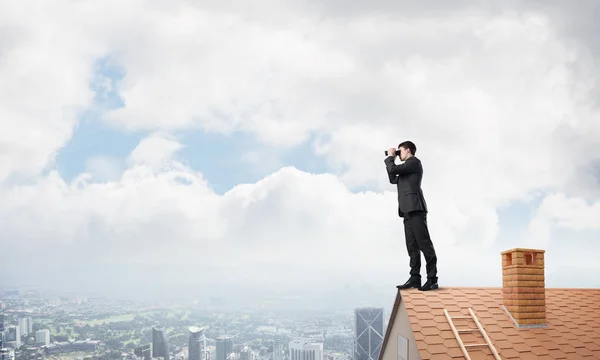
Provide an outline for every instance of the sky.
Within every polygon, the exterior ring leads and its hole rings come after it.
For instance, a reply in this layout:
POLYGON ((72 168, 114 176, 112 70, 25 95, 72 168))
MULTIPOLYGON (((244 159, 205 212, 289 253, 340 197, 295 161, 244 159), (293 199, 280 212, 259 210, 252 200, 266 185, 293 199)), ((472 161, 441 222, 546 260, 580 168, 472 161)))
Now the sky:
POLYGON ((383 151, 405 140, 415 141, 424 168, 423 191, 429 207, 428 224, 438 256, 439 286, 501 286, 501 252, 519 246, 545 250, 547 287, 600 287, 600 221, 600 23, 600 5, 594 2, 512 1, 484 5, 473 1, 302 1, 182 1, 0 0, 0 219, 0 244, 3 256, 0 284, 149 297, 169 294, 218 297, 244 303, 293 293, 300 305, 319 302, 357 306, 394 302, 395 285, 407 281, 409 270, 402 221, 397 215, 396 188, 387 181, 383 151))

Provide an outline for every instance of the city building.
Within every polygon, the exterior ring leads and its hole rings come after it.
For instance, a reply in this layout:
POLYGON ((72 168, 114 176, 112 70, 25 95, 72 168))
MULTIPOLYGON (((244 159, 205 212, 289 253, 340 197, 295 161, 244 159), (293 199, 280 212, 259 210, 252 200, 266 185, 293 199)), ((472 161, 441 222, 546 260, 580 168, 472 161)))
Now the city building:
POLYGON ((49 345, 50 343, 50 331, 47 329, 41 329, 43 330, 38 330, 36 333, 36 344, 43 346, 45 345, 49 345))
POLYGON ((91 340, 87 341, 79 340, 78 341, 74 341, 53 343, 45 347, 45 352, 50 355, 58 353, 70 352, 74 351, 91 352, 98 350, 99 346, 99 341, 91 340))
POLYGON ((6 315, 4 314, 0 314, 0 349, 1 349, 5 347, 6 337, 6 315))
POLYGON ((273 344, 273 356, 272 360, 284 360, 284 348, 283 343, 279 342, 277 342, 273 344))
POLYGON ((146 344, 144 345, 138 346, 138 347, 134 349, 134 355, 145 360, 151 360, 152 356, 152 344, 146 344))
POLYGON ((545 288, 545 250, 515 248, 502 252, 502 288, 492 288, 442 287, 436 290, 423 292, 416 289, 398 290, 378 360, 401 360, 457 358, 488 359, 600 359, 600 289, 545 288))
POLYGON ((14 326, 10 326, 4 331, 5 337, 5 343, 6 344, 2 345, 6 347, 7 344, 11 344, 15 347, 20 347, 21 345, 21 331, 20 327, 14 326))
POLYGON ((207 346, 206 351, 206 359, 204 360, 215 360, 216 358, 216 347, 214 346, 207 346))
POLYGON ((382 347, 384 332, 384 309, 382 308, 364 307, 355 309, 355 335, 354 356, 354 360, 377 360, 382 347))
POLYGON ((215 360, 227 360, 233 352, 233 339, 229 336, 221 336, 216 339, 216 353, 215 360))
POLYGON ((204 333, 204 329, 196 327, 190 327, 189 330, 190 332, 189 337, 188 350, 188 354, 189 360, 206 360, 206 339, 204 333))
POLYGON ((240 352, 239 360, 254 360, 254 355, 251 348, 248 346, 244 346, 240 352))
POLYGON ((301 339, 292 340, 289 344, 289 360, 324 360, 323 343, 310 342, 306 340, 301 339))
POLYGON ((152 357, 161 357, 165 360, 170 360, 169 347, 165 329, 162 327, 156 326, 152 328, 152 357))
POLYGON ((18 324, 21 337, 22 336, 28 335, 28 323, 27 318, 21 318, 18 320, 18 324))
POLYGON ((7 348, 0 348, 0 360, 14 360, 15 356, 13 351, 7 348))

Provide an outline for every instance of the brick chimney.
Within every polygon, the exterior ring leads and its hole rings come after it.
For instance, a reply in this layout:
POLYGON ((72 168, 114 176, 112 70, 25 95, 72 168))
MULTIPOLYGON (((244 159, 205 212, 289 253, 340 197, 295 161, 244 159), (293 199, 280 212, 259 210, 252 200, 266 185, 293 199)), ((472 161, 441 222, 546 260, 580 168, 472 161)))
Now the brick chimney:
POLYGON ((502 252, 503 298, 503 303, 506 310, 511 316, 519 327, 538 327, 546 324, 545 284, 544 267, 544 250, 516 248, 502 252))

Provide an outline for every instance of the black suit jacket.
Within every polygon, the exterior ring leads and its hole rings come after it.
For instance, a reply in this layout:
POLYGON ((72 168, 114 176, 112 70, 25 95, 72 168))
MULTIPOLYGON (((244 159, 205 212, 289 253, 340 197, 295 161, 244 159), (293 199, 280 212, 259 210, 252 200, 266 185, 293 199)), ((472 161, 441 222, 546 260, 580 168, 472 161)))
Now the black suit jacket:
POLYGON ((400 217, 404 217, 404 214, 414 211, 428 211, 425 199, 421 188, 421 184, 423 175, 423 168, 420 160, 414 156, 410 157, 403 164, 396 165, 392 156, 388 156, 384 161, 385 163, 390 183, 397 185, 398 195, 398 205, 399 203, 398 213, 400 217))

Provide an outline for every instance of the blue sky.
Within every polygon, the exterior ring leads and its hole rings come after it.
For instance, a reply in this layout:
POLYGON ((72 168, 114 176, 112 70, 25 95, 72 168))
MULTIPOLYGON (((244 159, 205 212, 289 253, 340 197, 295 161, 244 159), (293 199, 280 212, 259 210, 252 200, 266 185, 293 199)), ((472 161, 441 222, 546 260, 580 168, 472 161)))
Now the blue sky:
MULTIPOLYGON (((238 184, 255 182, 283 166, 293 166, 306 172, 327 172, 327 165, 325 159, 314 154, 311 148, 313 137, 300 145, 287 149, 272 148, 262 145, 252 134, 236 131, 229 134, 211 133, 201 130, 190 130, 175 132, 176 139, 185 147, 176 155, 177 160, 202 173, 216 193, 222 194, 238 184), (248 151, 257 152, 263 160, 258 165, 244 161, 243 154, 248 151)), ((93 79, 109 80, 111 84, 109 91, 97 81, 90 82, 90 87, 95 93, 95 106, 83 114, 71 140, 59 151, 56 161, 58 171, 66 180, 70 180, 86 170, 86 163, 89 159, 100 156, 111 159, 124 167, 125 158, 132 152, 142 139, 151 134, 151 131, 126 131, 102 121, 101 112, 122 107, 124 104, 118 93, 118 83, 127 73, 116 65, 107 57, 98 61, 93 79)))
MULTIPOLYGON (((241 183, 253 183, 275 171, 281 166, 293 166, 303 171, 320 173, 328 170, 325 159, 312 153, 310 140, 300 145, 287 150, 276 149, 263 146, 250 134, 239 132, 226 135, 201 131, 177 132, 176 137, 184 147, 176 156, 176 158, 204 175, 215 192, 222 194, 241 183), (245 151, 254 151, 264 155, 264 158, 273 162, 260 167, 244 161, 242 156, 245 151)), ((149 132, 124 132, 92 117, 86 117, 81 121, 69 143, 58 152, 56 168, 66 180, 70 180, 86 170, 86 161, 93 157, 102 156, 125 162, 126 158, 149 132)))

